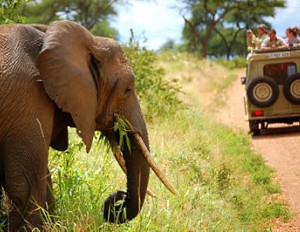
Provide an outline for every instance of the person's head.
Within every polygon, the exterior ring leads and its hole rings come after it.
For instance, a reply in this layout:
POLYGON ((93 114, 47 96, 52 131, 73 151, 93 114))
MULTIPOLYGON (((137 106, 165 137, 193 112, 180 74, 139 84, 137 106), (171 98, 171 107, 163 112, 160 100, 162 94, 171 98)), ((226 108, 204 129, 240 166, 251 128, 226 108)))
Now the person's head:
POLYGON ((297 36, 298 33, 298 27, 296 26, 291 26, 290 28, 294 31, 297 36))
POLYGON ((271 29, 268 31, 268 35, 270 39, 271 40, 277 39, 276 38, 276 33, 277 33, 275 29, 271 29))
POLYGON ((264 24, 259 24, 257 27, 257 33, 260 35, 262 35, 267 32, 266 29, 266 25, 264 24))
POLYGON ((297 33, 296 32, 293 28, 289 27, 291 28, 287 28, 286 31, 286 36, 289 38, 293 38, 297 36, 297 33))
POLYGON ((246 35, 249 37, 251 37, 253 34, 252 30, 250 29, 249 28, 246 32, 246 35))

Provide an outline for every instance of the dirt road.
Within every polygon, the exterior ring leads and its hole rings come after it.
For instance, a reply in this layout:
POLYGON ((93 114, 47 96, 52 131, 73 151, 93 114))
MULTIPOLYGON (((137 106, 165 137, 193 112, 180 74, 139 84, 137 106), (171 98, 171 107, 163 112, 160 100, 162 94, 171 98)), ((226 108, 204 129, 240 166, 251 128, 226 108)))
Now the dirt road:
MULTIPOLYGON (((269 166, 273 167, 276 171, 276 178, 282 187, 283 192, 283 196, 288 203, 293 214, 293 217, 291 221, 283 225, 278 225, 279 231, 300 231, 300 128, 291 127, 283 129, 277 126, 287 126, 283 124, 281 125, 272 125, 271 129, 267 131, 263 131, 262 135, 252 138, 252 144, 254 149, 263 156, 269 166)), ((221 121, 230 126, 243 129, 247 134, 248 130, 248 123, 244 120, 243 95, 243 87, 240 82, 240 77, 237 77, 237 79, 227 92, 227 100, 223 110, 222 108, 219 113, 221 121), (224 111, 226 114, 221 115, 224 111)))

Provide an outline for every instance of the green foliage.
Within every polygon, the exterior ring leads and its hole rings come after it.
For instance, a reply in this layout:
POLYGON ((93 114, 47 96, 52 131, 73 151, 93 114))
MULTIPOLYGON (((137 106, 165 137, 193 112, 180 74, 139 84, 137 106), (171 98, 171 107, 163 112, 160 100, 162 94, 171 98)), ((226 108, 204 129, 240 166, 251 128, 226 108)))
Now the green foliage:
POLYGON ((65 6, 67 1, 61 0, 63 1, 42 0, 44 1, 33 1, 28 4, 24 4, 22 8, 20 8, 19 12, 26 17, 26 23, 47 24, 55 20, 57 20, 61 19, 58 13, 56 12, 60 12, 65 6))
POLYGON ((17 22, 15 23, 22 22, 22 24, 25 20, 25 18, 19 15, 20 14, 16 11, 25 3, 31 2, 31 0, 5 0, 4 2, 0 2, 0 24, 5 24, 12 23, 17 22))
POLYGON ((128 131, 128 127, 122 118, 116 116, 116 120, 114 124, 113 130, 118 134, 119 140, 118 144, 120 147, 122 151, 124 147, 124 139, 127 147, 128 147, 130 153, 131 151, 130 141, 127 133, 128 131))
POLYGON ((217 63, 218 63, 227 68, 231 70, 241 68, 245 68, 246 66, 246 58, 242 57, 236 57, 238 58, 234 58, 230 60, 222 59, 217 59, 217 63))
POLYGON ((157 62, 158 62, 158 58, 157 54, 143 47, 136 41, 134 39, 133 32, 128 45, 124 49, 136 77, 136 90, 139 98, 141 102, 144 114, 148 120, 152 118, 158 117, 162 117, 170 115, 174 113, 178 109, 184 107, 183 103, 179 100, 178 95, 180 89, 177 84, 176 80, 171 81, 167 81, 163 78, 165 73, 163 69, 158 67, 157 62))
POLYGON ((177 50, 177 47, 175 41, 172 39, 168 39, 160 48, 159 50, 163 52, 170 51, 170 50, 175 51, 177 50))
POLYGON ((222 164, 220 168, 217 171, 217 183, 219 187, 220 191, 224 191, 225 190, 230 186, 230 182, 231 170, 228 166, 229 165, 222 164))
MULTIPOLYGON (((72 230, 72 228, 80 230, 80 228, 87 230, 93 231, 103 222, 98 218, 102 218, 102 213, 101 208, 105 196, 101 196, 103 192, 107 191, 108 187, 103 185, 104 184, 103 179, 99 179, 98 177, 107 178, 106 174, 110 172, 111 165, 107 160, 107 154, 102 157, 97 154, 92 160, 84 153, 83 144, 75 135, 75 131, 73 131, 71 144, 66 152, 57 152, 51 149, 50 162, 50 169, 53 181, 53 191, 56 199, 55 204, 56 204, 55 221, 48 220, 53 216, 50 215, 46 217, 45 222, 47 231, 67 231, 72 230), (86 225, 82 226, 85 222, 86 220, 86 225)), ((105 154, 107 149, 99 145, 94 144, 97 149, 105 154)))
POLYGON ((270 204, 264 207, 263 210, 263 214, 262 214, 265 220, 266 219, 278 218, 282 217, 284 221, 285 220, 288 220, 291 216, 286 205, 281 203, 277 203, 273 204, 270 204))
POLYGON ((189 110, 184 110, 169 118, 160 125, 155 124, 151 130, 154 135, 150 139, 154 153, 159 157, 158 163, 168 162, 169 175, 177 185, 179 196, 170 199, 172 216, 167 214, 160 215, 160 220, 152 215, 152 223, 161 223, 165 221, 173 221, 172 225, 168 230, 173 231, 201 230, 206 231, 262 231, 269 228, 268 220, 272 218, 280 218, 286 221, 290 216, 286 205, 277 198, 279 190, 273 192, 269 191, 276 185, 272 180, 273 170, 267 167, 262 159, 257 159, 258 155, 251 149, 249 137, 241 132, 233 132, 230 128, 216 123, 213 118, 208 115, 196 113, 189 110), (248 169, 244 168, 253 166, 255 161, 256 168, 248 169))
MULTIPOLYGON (((116 5, 127 3, 123 0, 100 0, 102 1, 94 0, 75 0, 71 1, 67 0, 42 0, 40 1, 35 1, 23 7, 22 11, 26 18, 29 23, 37 23, 48 24, 55 20, 62 19, 66 19, 76 21, 89 30, 93 29, 93 32, 99 33, 99 28, 101 28, 101 31, 105 31, 111 33, 115 33, 113 29, 109 27, 109 18, 116 15, 117 13, 115 9, 116 5)), ((104 34, 100 32, 102 36, 104 34)))
POLYGON ((2 229, 7 227, 8 218, 7 217, 7 213, 9 209, 8 210, 7 201, 7 196, 3 189, 0 190, 0 197, 1 195, 2 199, 0 199, 0 231, 2 231, 2 229))
POLYGON ((90 30, 93 35, 97 36, 101 36, 113 38, 117 40, 118 40, 119 36, 119 34, 115 28, 113 28, 109 25, 109 21, 105 20, 102 21, 94 25, 90 30))

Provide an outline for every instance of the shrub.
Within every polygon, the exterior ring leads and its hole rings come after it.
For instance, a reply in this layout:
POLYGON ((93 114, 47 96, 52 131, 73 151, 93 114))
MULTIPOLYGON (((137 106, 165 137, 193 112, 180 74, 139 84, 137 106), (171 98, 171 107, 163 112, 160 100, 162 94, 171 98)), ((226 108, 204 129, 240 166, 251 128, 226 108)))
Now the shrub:
POLYGON ((18 9, 25 3, 27 3, 31 1, 32 0, 6 0, 8 1, 0 2, 0 24, 6 24, 10 23, 19 22, 24 23, 25 19, 26 18, 22 17, 18 14, 18 9))
POLYGON ((220 59, 217 60, 217 64, 218 63, 230 69, 241 68, 245 68, 246 66, 246 59, 243 57, 236 57, 238 58, 234 58, 230 60, 220 59))
POLYGON ((148 50, 144 47, 141 47, 139 43, 136 40, 135 42, 133 32, 128 45, 124 47, 125 52, 128 58, 136 77, 136 90, 143 109, 144 114, 148 120, 155 117, 159 116, 163 117, 164 116, 172 115, 177 109, 183 107, 183 103, 178 99, 177 93, 180 89, 176 81, 169 82, 163 79, 165 73, 163 69, 158 67, 157 62, 158 62, 158 58, 157 54, 152 51, 148 50))

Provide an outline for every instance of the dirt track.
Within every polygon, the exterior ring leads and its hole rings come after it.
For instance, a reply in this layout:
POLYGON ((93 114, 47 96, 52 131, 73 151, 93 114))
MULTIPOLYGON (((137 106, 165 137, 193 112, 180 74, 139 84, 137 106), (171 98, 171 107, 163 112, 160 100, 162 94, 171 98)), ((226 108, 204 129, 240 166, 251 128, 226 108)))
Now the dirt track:
MULTIPOLYGON (((287 126, 283 124, 281 125, 272 125, 271 129, 262 132, 262 135, 252 138, 252 144, 254 149, 263 156, 269 166, 273 167, 276 171, 276 177, 275 177, 282 187, 283 192, 283 196, 290 206, 291 212, 293 213, 293 217, 291 221, 285 224, 278 222, 278 225, 275 225, 275 231, 300 231, 300 131, 299 127, 279 128, 277 126, 287 126)), ((227 98, 226 104, 220 112, 226 112, 226 115, 218 114, 224 123, 233 127, 242 128, 247 134, 248 130, 248 123, 244 120, 243 95, 243 87, 240 82, 240 76, 239 76, 226 94, 227 98)))

